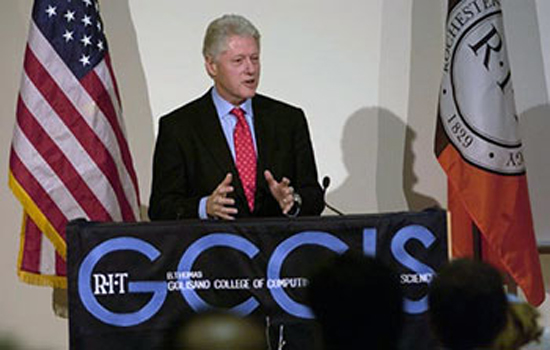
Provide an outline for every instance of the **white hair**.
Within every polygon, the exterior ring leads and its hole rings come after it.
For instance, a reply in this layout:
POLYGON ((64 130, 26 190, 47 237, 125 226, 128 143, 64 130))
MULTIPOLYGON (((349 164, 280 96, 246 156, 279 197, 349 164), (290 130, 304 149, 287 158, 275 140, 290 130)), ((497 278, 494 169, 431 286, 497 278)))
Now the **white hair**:
POLYGON ((228 39, 233 36, 250 37, 254 38, 259 48, 260 45, 260 34, 257 28, 248 20, 242 16, 233 14, 226 14, 221 17, 216 19, 209 24, 206 31, 203 43, 203 56, 216 60, 219 54, 228 48, 227 47, 228 39))

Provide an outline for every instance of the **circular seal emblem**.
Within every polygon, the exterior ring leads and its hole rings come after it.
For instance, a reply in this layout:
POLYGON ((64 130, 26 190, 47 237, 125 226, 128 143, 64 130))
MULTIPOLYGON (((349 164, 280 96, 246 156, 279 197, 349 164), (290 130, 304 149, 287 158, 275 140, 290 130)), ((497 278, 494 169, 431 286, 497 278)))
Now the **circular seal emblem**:
POLYGON ((487 6, 487 2, 472 1, 462 1, 450 12, 447 26, 444 74, 441 87, 439 116, 450 141, 467 162, 489 171, 508 175, 519 174, 525 171, 521 141, 518 134, 518 120, 516 114, 510 68, 507 56, 500 6, 497 1, 491 6, 487 6))

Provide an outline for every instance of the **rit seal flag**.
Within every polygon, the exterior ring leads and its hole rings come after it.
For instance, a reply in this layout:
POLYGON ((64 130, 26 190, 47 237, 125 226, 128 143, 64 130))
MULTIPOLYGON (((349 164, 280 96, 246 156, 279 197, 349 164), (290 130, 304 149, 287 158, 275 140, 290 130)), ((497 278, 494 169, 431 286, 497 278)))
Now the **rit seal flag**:
POLYGON ((530 209, 522 145, 518 130, 518 118, 515 107, 511 71, 508 59, 500 0, 480 0, 456 1, 450 0, 446 31, 444 62, 435 148, 437 158, 448 176, 449 206, 452 216, 453 256, 472 256, 472 223, 478 227, 482 235, 482 257, 510 274, 523 290, 531 303, 538 305, 544 300, 544 292, 530 209))
POLYGON ((440 120, 450 141, 466 161, 486 170, 504 174, 517 174, 525 171, 518 129, 518 121, 515 111, 510 69, 507 56, 502 20, 502 13, 497 2, 471 1, 464 6, 455 6, 450 15, 447 31, 444 73, 441 90, 440 111, 440 120))

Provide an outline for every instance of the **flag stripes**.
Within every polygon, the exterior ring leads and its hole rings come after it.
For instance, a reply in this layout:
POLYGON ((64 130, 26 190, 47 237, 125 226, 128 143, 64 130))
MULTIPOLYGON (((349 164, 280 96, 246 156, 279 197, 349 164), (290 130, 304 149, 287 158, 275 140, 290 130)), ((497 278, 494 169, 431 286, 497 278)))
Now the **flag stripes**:
MULTIPOLYGON (((98 136, 94 131, 86 122, 81 114, 68 99, 65 94, 55 83, 44 69, 40 63, 36 61, 31 51, 27 51, 25 68, 27 72, 34 72, 28 75, 33 84, 26 85, 30 88, 31 86, 40 90, 38 94, 33 91, 29 91, 30 98, 37 98, 45 96, 54 96, 54 99, 50 101, 46 100, 36 104, 43 108, 51 107, 53 110, 47 114, 49 116, 48 120, 60 118, 56 122, 64 124, 69 130, 67 138, 78 138, 77 141, 90 156, 92 162, 91 164, 95 163, 99 166, 93 170, 97 171, 101 171, 107 179, 118 202, 124 207, 120 209, 120 212, 126 211, 127 212, 131 211, 128 203, 115 173, 116 170, 115 161, 109 156, 107 147, 114 147, 111 141, 109 145, 104 146, 98 136)), ((74 162, 88 164, 81 158, 75 158, 74 162)), ((115 215, 115 220, 119 220, 123 213, 115 215)), ((66 148, 73 149, 74 145, 69 143, 66 148)), ((100 200, 107 200, 113 202, 111 198, 100 198, 100 200)), ((26 91, 22 91, 21 95, 26 95, 26 91)), ((64 138, 60 142, 67 143, 64 138)), ((38 110, 35 112, 39 113, 42 111, 38 110)), ((35 114, 39 116, 44 114, 35 114)))
POLYGON ((18 260, 18 275, 21 280, 27 283, 39 285, 48 285, 59 288, 66 288, 67 284, 65 278, 66 270, 64 261, 57 252, 49 240, 45 237, 37 226, 24 214, 21 233, 20 250, 18 260), (47 251, 43 249, 44 241, 52 248, 47 251), (45 269, 53 262, 55 265, 54 269, 45 269), (50 260, 43 257, 52 257, 50 260))
MULTIPOLYGON (((125 193, 132 205, 136 203, 137 182, 134 172, 133 181, 128 168, 134 169, 127 150, 126 162, 123 162, 122 147, 127 147, 125 140, 117 138, 112 125, 119 129, 118 122, 109 123, 108 119, 101 111, 88 92, 82 84, 86 81, 86 76, 80 81, 75 77, 53 48, 36 27, 31 25, 34 30, 34 40, 29 41, 29 48, 32 54, 28 56, 36 57, 32 66, 24 68, 27 74, 35 69, 40 71, 41 75, 37 74, 38 82, 47 84, 54 83, 58 86, 58 90, 44 92, 55 100, 49 102, 59 104, 59 109, 67 114, 60 114, 60 117, 67 117, 66 125, 76 125, 72 132, 80 136, 80 140, 91 144, 90 137, 99 138, 94 146, 101 145, 103 149, 96 159, 101 165, 101 161, 108 162, 109 171, 102 169, 105 174, 117 171, 121 173, 121 181, 117 181, 125 186, 125 193), (45 79, 44 75, 51 77, 51 81, 42 81, 39 79, 45 79), (74 114, 80 117, 75 119, 74 114)), ((97 87, 105 91, 109 88, 102 85, 97 87)), ((109 96, 109 92, 102 92, 97 95, 109 96)), ((119 196, 119 202, 125 202, 119 196)), ((91 153, 95 149, 87 149, 91 153)), ((94 74, 95 69, 88 74, 94 74)), ((139 213, 135 211, 134 218, 139 213)), ((123 209, 123 218, 126 213, 123 209)), ((107 103, 112 103, 109 98, 107 103)), ((113 180, 110 185, 114 185, 113 180)))
MULTIPOLYGON (((81 204, 86 217, 92 216, 96 213, 107 220, 111 219, 109 212, 119 212, 119 207, 111 205, 107 210, 97 198, 101 197, 101 192, 106 190, 105 186, 101 186, 101 182, 105 180, 103 174, 94 167, 92 161, 74 137, 58 119, 52 118, 46 120, 34 118, 20 99, 19 109, 24 116, 24 122, 18 125, 28 139, 36 140, 34 145, 41 157, 54 169, 63 169, 57 172, 63 185, 67 187, 71 193, 78 193, 81 198, 85 199, 81 204), (62 149, 55 142, 64 136, 68 138, 67 142, 61 143, 62 149), (83 161, 76 163, 71 163, 68 159, 82 159, 83 161), (83 174, 82 178, 79 174, 83 174)), ((38 96, 34 94, 28 96, 38 96)))
POLYGON ((65 225, 72 219, 81 218, 98 221, 135 221, 139 219, 139 198, 138 183, 125 133, 121 110, 120 97, 101 27, 97 1, 92 7, 80 2, 47 3, 42 0, 35 1, 23 66, 24 70, 17 105, 17 117, 11 149, 9 183, 12 190, 23 206, 24 214, 21 237, 21 249, 18 265, 20 279, 30 283, 65 286, 65 225), (72 23, 60 15, 73 11, 77 16, 92 18, 95 22, 91 25, 78 20, 72 23), (70 31, 75 34, 71 39, 62 34, 70 31), (46 7, 56 6, 57 11, 45 11, 46 7))

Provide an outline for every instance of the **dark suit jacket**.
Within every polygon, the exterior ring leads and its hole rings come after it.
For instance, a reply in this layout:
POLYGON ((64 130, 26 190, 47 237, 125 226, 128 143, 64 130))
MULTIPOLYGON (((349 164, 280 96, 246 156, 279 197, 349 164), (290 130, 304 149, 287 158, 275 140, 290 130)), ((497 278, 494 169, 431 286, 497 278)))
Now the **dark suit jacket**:
POLYGON ((151 220, 170 220, 180 218, 197 218, 199 201, 202 197, 210 195, 229 172, 233 174, 234 199, 239 213, 237 217, 255 217, 282 216, 280 207, 271 194, 263 174, 264 170, 270 170, 278 182, 284 176, 290 179, 295 191, 301 195, 303 203, 299 215, 319 215, 324 207, 323 194, 318 182, 316 166, 306 119, 302 110, 264 96, 256 95, 252 100, 254 115, 254 127, 258 151, 257 168, 257 184, 254 212, 249 211, 242 185, 209 91, 201 97, 161 118, 154 156, 152 193, 150 199, 149 216, 151 220))

